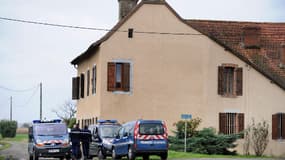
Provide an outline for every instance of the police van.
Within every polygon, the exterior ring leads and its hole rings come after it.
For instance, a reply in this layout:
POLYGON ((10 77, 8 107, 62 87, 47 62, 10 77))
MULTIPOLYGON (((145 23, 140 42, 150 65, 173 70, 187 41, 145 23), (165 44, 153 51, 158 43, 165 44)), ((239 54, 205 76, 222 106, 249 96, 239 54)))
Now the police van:
POLYGON ((166 160, 168 156, 168 137, 166 125, 163 121, 159 120, 138 120, 123 124, 121 129, 118 132, 118 134, 112 143, 112 159, 118 159, 124 156, 131 160, 135 159, 137 156, 141 156, 145 159, 149 159, 149 155, 157 155, 161 157, 161 160, 166 160))
POLYGON ((117 133, 121 126, 117 121, 118 120, 100 120, 99 119, 98 124, 92 125, 89 126, 89 130, 91 131, 92 137, 92 142, 90 143, 89 154, 90 158, 97 156, 99 160, 104 159, 106 159, 107 156, 111 156, 112 146, 112 141, 114 140, 117 133))
POLYGON ((70 159, 71 155, 71 148, 66 124, 61 122, 61 120, 44 121, 38 120, 34 120, 32 125, 29 129, 28 151, 30 160, 38 160, 40 156, 41 157, 51 157, 63 159, 66 158, 66 159, 70 159))

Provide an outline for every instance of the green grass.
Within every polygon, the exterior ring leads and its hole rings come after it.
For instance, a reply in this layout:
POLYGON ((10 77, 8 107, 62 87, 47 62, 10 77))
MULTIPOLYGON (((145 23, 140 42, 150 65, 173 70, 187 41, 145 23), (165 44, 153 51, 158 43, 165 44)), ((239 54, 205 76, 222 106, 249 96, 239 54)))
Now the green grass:
POLYGON ((1 146, 0 149, 1 150, 3 150, 8 148, 12 145, 6 142, 2 142, 0 141, 1 146))
POLYGON ((13 138, 6 138, 0 139, 2 141, 9 141, 7 142, 11 141, 18 142, 28 141, 28 134, 18 134, 13 138))
POLYGON ((1 156, 0 155, 0 160, 5 160, 5 157, 1 156))

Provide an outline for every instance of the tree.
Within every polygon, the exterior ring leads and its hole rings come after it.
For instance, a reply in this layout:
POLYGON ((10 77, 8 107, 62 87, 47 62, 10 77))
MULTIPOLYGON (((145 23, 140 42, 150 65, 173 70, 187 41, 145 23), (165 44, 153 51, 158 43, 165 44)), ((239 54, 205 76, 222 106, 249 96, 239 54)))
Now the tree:
MULTIPOLYGON (((186 133, 186 137, 189 138, 193 136, 197 133, 197 129, 199 125, 202 121, 201 118, 198 117, 190 120, 188 120, 186 121, 187 125, 186 133)), ((185 121, 181 120, 174 124, 176 127, 176 131, 173 131, 176 136, 176 138, 180 139, 185 137, 185 121)))
POLYGON ((255 152, 256 156, 262 156, 268 144, 269 140, 269 125, 264 119, 263 121, 256 124, 255 123, 254 118, 250 127, 251 128, 252 146, 255 152))
POLYGON ((75 123, 76 123, 75 116, 76 116, 77 108, 76 103, 72 102, 74 101, 68 100, 69 101, 64 101, 66 102, 57 109, 53 109, 52 112, 53 112, 61 119, 70 127, 71 126, 75 123))

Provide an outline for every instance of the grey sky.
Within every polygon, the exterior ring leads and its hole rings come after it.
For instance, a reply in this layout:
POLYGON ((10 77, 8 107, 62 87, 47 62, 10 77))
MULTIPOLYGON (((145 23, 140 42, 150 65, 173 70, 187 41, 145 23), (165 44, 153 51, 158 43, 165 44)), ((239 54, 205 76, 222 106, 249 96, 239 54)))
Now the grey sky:
MULTIPOLYGON (((0 86, 18 90, 35 87, 41 82, 43 83, 43 117, 50 118, 56 118, 51 110, 58 107, 67 100, 71 99, 71 77, 75 75, 76 71, 70 63, 71 60, 86 50, 92 42, 97 40, 106 32, 52 27, 14 22, 0 20, 0 86)), ((118 5, 117 0, 28 0, 0 0, 0 17, 12 18, 52 23, 110 29, 117 22, 118 16, 118 5)), ((233 20, 238 21, 281 22, 285 22, 285 0, 237 0, 233 1, 225 0, 166 0, 178 13, 182 18, 189 19, 233 20)), ((13 119, 23 122, 28 122, 39 117, 39 90, 34 90, 27 92, 13 92, 0 88, 0 119, 9 119, 9 97, 13 95, 13 119)))

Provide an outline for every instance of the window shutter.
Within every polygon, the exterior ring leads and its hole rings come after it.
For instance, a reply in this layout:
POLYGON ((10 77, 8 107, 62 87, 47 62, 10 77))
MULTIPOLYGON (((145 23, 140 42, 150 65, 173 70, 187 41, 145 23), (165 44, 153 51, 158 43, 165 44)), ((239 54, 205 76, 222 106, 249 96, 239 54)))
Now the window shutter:
POLYGON ((284 138, 285 140, 285 113, 282 113, 282 118, 281 116, 282 122, 282 135, 281 135, 283 140, 284 138))
POLYGON ((224 85, 223 82, 224 67, 220 66, 218 68, 218 93, 219 95, 223 95, 224 93, 224 86, 222 85, 224 85))
POLYGON ((272 139, 276 139, 274 140, 278 139, 278 116, 279 118, 278 114, 274 114, 276 115, 272 115, 272 139))
POLYGON ((116 79, 115 74, 116 76, 115 69, 115 63, 111 62, 108 62, 108 70, 107 85, 107 90, 110 91, 114 91, 115 89, 115 77, 116 79))
POLYGON ((73 77, 72 80, 72 99, 75 100, 79 99, 79 86, 80 78, 78 77, 73 77))
POLYGON ((130 63, 123 63, 123 90, 126 91, 130 91, 130 63))
POLYGON ((85 81, 84 74, 81 74, 81 79, 80 77, 81 82, 81 86, 80 88, 81 90, 80 89, 81 94, 81 98, 84 98, 84 83, 85 81))
MULTIPOLYGON (((243 131, 244 131, 244 114, 243 113, 239 113, 238 116, 238 131, 239 133, 243 131)), ((244 136, 244 134, 242 134, 242 139, 244 136)))
POLYGON ((90 70, 88 70, 87 73, 87 96, 89 96, 90 88, 90 70))
POLYGON ((225 134, 226 134, 226 122, 227 124, 226 117, 226 113, 219 113, 219 132, 225 134))
POLYGON ((92 69, 92 92, 93 94, 96 93, 96 77, 97 79, 96 75, 97 77, 96 72, 96 64, 92 69))
POLYGON ((236 71, 236 95, 238 96, 242 96, 243 92, 243 69, 241 68, 237 68, 236 71))

